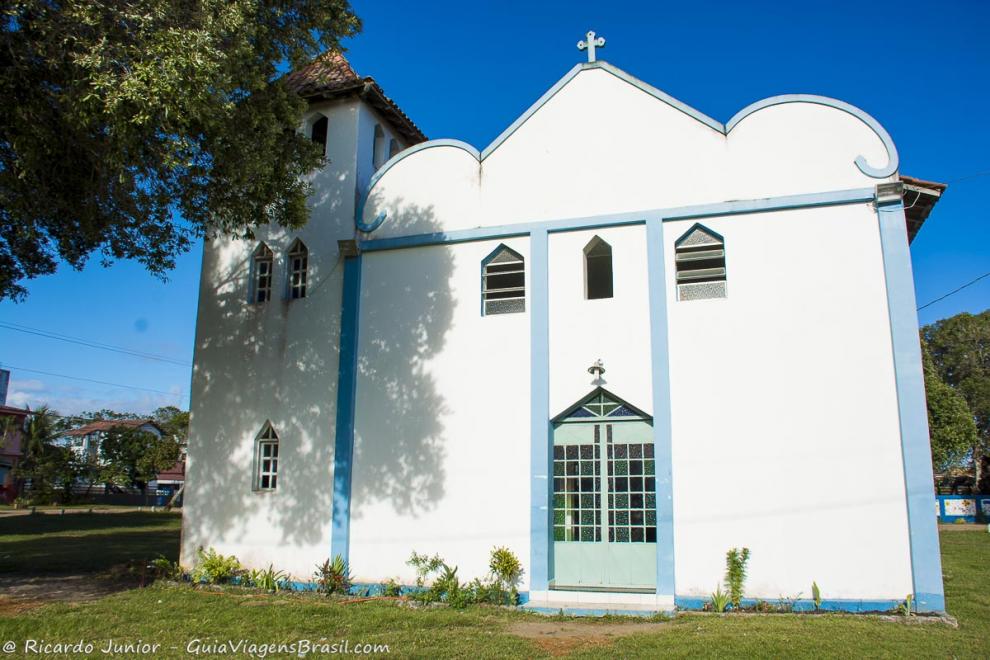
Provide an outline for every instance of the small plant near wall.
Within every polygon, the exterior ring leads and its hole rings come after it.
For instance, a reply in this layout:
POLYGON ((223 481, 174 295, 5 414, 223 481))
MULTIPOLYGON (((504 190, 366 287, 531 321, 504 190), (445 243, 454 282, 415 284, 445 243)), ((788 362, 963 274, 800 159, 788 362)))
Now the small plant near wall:
POLYGON ((429 580, 431 576, 441 570, 445 565, 443 560, 438 554, 431 557, 427 555, 421 555, 413 551, 410 558, 406 563, 415 569, 417 575, 416 584, 419 587, 424 587, 429 580))
POLYGON ((173 562, 162 555, 160 555, 149 563, 148 567, 152 575, 155 579, 170 580, 181 580, 183 572, 178 562, 173 562))
POLYGON ((192 573, 192 580, 196 583, 221 584, 228 583, 243 572, 243 568, 237 558, 232 555, 228 557, 219 554, 211 546, 205 553, 201 547, 197 552, 198 561, 192 573))
POLYGON ((387 597, 397 597, 401 595, 401 586, 395 578, 390 578, 380 585, 381 589, 381 595, 387 597))
POLYGON ((248 582, 251 586, 271 592, 277 592, 284 588, 288 585, 288 574, 283 571, 275 570, 271 563, 267 569, 253 570, 248 574, 248 582))
POLYGON ((711 594, 711 606, 716 613, 724 613, 729 603, 729 595, 727 592, 723 592, 720 584, 716 589, 716 591, 711 594))
POLYGON ((335 594, 346 594, 351 588, 351 577, 347 563, 339 553, 333 560, 328 559, 322 564, 318 564, 314 576, 318 592, 328 596, 335 594))
POLYGON ((902 616, 911 616, 912 612, 912 608, 913 594, 907 594, 905 599, 897 608, 897 612, 902 616))
POLYGON ((733 548, 728 551, 726 555, 726 568, 725 581, 733 608, 738 610, 741 606, 744 590, 744 585, 747 573, 747 565, 750 554, 749 549, 744 547, 743 549, 733 548))
POLYGON ((817 612, 821 611, 822 599, 820 589, 817 582, 813 581, 812 588, 812 595, 815 611, 817 612))
POLYGON ((496 547, 491 550, 489 569, 493 584, 497 591, 497 603, 513 605, 518 602, 518 592, 517 588, 524 572, 520 560, 507 547, 496 547))

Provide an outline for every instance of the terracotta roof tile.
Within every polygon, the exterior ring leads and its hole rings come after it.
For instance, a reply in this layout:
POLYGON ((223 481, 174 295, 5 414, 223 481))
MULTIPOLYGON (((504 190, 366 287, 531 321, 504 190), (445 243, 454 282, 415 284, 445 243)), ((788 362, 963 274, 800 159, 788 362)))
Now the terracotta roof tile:
POLYGON ((98 420, 69 431, 64 434, 67 436, 82 436, 96 432, 100 432, 122 427, 133 428, 137 428, 147 424, 151 424, 157 428, 157 424, 151 419, 147 418, 143 419, 98 420))
POLYGON ((392 99, 388 97, 374 79, 357 74, 343 55, 337 51, 327 51, 302 68, 286 75, 285 80, 287 87, 309 101, 328 100, 354 94, 370 105, 387 119, 409 146, 425 141, 426 136, 392 99))

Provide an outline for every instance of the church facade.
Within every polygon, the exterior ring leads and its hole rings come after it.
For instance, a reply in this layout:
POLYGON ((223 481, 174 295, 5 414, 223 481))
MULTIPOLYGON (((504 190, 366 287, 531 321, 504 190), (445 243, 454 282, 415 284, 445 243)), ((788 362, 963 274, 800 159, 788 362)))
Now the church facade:
POLYGON ((901 176, 891 136, 870 115, 841 101, 801 94, 754 102, 724 125, 594 56, 588 62, 577 65, 483 151, 457 140, 429 140, 370 79, 357 77, 340 55, 327 56, 291 79, 311 104, 304 129, 326 149, 327 165, 313 176, 312 220, 299 232, 262 227, 253 241, 211 238, 203 253, 181 561, 192 565, 197 548, 213 547, 252 566, 274 565, 307 582, 316 563, 341 554, 357 583, 413 582, 410 552, 439 554, 465 578, 483 577, 493 546, 508 546, 525 564, 523 591, 529 606, 548 609, 653 610, 700 606, 721 581, 728 549, 750 548, 748 597, 808 597, 815 581, 829 606, 846 610, 888 609, 911 593, 918 611, 943 611, 944 603, 909 243, 945 187, 901 176))

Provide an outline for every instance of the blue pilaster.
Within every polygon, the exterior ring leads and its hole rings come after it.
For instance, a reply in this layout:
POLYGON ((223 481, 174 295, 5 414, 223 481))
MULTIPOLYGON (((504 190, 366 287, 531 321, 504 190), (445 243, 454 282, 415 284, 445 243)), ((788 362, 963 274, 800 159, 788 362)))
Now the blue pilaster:
POLYGON ((349 563, 349 533, 354 436, 357 359, 361 286, 362 257, 358 255, 346 256, 344 262, 342 301, 339 346, 339 358, 336 412, 331 542, 331 557, 340 556, 349 563))
POLYGON ((891 333, 907 504, 914 598, 918 612, 943 612, 945 607, 938 533, 934 507, 935 501, 927 414, 914 285, 903 203, 899 199, 888 204, 877 203, 891 333))
POLYGON ((548 589, 550 565, 550 487, 549 476, 551 460, 549 397, 549 329, 548 234, 545 228, 532 230, 530 241, 531 304, 530 309, 531 335, 531 525, 530 590, 543 591, 548 589))
POLYGON ((675 595, 674 564, 674 539, 672 473, 672 439, 668 339, 667 293, 665 273, 665 260, 662 217, 653 217, 646 220, 651 338, 651 355, 653 406, 653 424, 657 504, 657 594, 671 596, 675 595))

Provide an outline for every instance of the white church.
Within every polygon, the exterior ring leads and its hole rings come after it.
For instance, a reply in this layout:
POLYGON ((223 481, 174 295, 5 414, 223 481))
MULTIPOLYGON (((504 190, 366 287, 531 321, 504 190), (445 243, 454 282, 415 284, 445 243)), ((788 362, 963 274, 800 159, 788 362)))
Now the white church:
POLYGON ((522 600, 533 609, 628 612, 699 608, 723 578, 727 549, 749 547, 748 598, 809 597, 815 581, 828 608, 856 611, 888 609, 911 594, 918 612, 945 610, 909 244, 946 186, 902 176, 893 139, 873 117, 846 102, 813 95, 780 95, 750 104, 723 124, 598 57, 605 40, 590 33, 579 45, 582 59, 484 150, 453 139, 429 140, 371 78, 358 76, 340 54, 328 53, 287 80, 310 103, 303 130, 325 150, 325 166, 312 175, 311 220, 303 229, 260 228, 253 241, 214 237, 205 244, 199 299, 182 543, 182 564, 193 565, 197 549, 211 547, 254 568, 273 564, 305 582, 326 557, 344 556, 356 583, 414 582, 410 552, 438 553, 466 579, 486 576, 491 548, 506 545, 523 561, 522 600))

